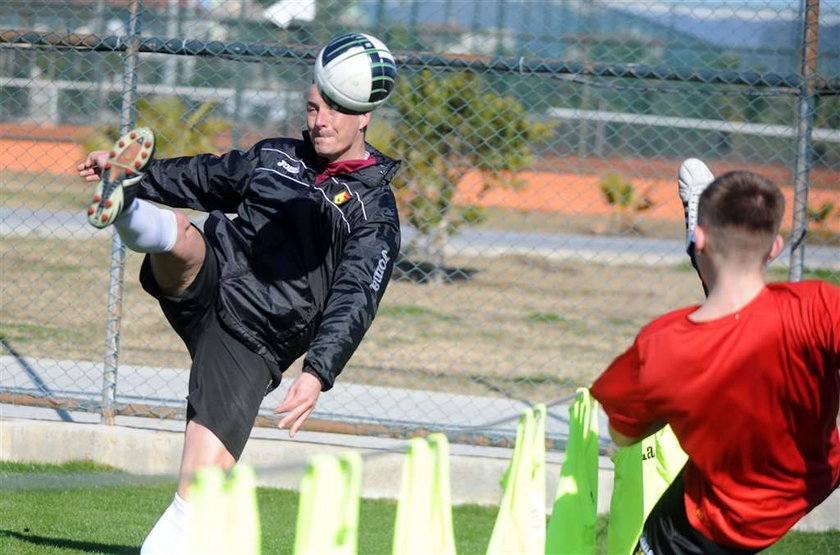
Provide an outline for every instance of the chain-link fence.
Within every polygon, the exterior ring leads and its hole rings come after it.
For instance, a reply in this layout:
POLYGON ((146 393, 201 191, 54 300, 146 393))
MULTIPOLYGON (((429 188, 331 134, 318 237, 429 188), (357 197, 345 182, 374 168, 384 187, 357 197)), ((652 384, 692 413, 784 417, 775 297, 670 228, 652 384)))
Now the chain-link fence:
MULTIPOLYGON (((590 381, 629 344, 640 326, 661 312, 702 300, 702 289, 684 254, 683 214, 674 179, 682 158, 700 157, 717 173, 738 168, 765 174, 782 186, 789 202, 783 230, 792 247, 770 267, 770 279, 840 279, 840 4, 826 1, 724 1, 304 0, 104 0, 82 1, 12 0, 0 3, 0 181, 2 185, 2 374, 0 402, 100 412, 108 423, 117 415, 183 417, 188 359, 185 349, 136 279, 141 256, 126 252, 115 238, 86 226, 83 210, 92 188, 76 176, 75 166, 88 150, 108 145, 135 121, 155 128, 161 157, 245 147, 266 136, 299 136, 304 122, 303 100, 315 54, 330 37, 347 30, 365 31, 384 40, 398 58, 400 90, 374 117, 367 139, 384 153, 407 160, 395 186, 401 210, 404 248, 376 321, 331 393, 323 395, 312 425, 321 429, 400 434, 435 428, 485 438, 508 437, 522 406, 543 402, 555 406, 590 381)), ((283 392, 268 398, 261 425, 283 392)))

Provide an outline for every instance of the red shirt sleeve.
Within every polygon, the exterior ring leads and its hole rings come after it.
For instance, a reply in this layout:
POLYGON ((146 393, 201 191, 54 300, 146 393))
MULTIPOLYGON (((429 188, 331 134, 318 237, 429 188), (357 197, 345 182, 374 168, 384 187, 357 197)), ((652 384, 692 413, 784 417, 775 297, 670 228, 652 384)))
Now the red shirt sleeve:
POLYGON ((641 437, 659 420, 650 411, 640 380, 641 366, 637 341, 628 350, 614 360, 611 364, 590 388, 591 395, 599 401, 608 416, 612 427, 620 433, 629 437, 641 437))
POLYGON ((818 324, 817 329, 820 330, 822 336, 820 338, 831 356, 837 361, 840 361, 840 288, 824 282, 818 282, 818 298, 825 305, 819 307, 818 314, 822 315, 822 321, 818 324))

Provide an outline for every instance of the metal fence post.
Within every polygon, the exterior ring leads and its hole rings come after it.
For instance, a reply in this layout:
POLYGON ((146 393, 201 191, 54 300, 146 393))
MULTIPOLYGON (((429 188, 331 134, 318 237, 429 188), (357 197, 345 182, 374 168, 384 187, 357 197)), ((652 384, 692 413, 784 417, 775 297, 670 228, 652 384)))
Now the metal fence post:
POLYGON ((804 239, 808 223, 808 193, 810 178, 810 165, 812 153, 812 135, 815 105, 815 79, 817 68, 818 37, 819 23, 819 0, 804 0, 803 25, 803 38, 801 50, 799 107, 797 121, 797 145, 794 180, 794 197, 789 276, 790 281, 800 281, 803 274, 805 247, 804 239))
MULTIPOLYGON (((238 76, 235 86, 233 113, 234 118, 231 136, 231 149, 236 149, 241 148, 241 136, 242 114, 244 101, 243 97, 244 93, 244 86, 247 79, 244 64, 240 63, 237 67, 236 71, 238 76)), ((236 27, 238 36, 236 40, 242 40, 244 25, 244 19, 246 11, 246 0, 240 0, 239 12, 236 27)))
MULTIPOLYGON (((119 342, 124 292, 125 248, 115 231, 112 238, 110 276, 107 309, 106 334, 100 422, 112 426, 115 422, 114 402, 115 404, 119 351, 119 342)), ((131 0, 128 33, 123 67, 122 100, 120 119, 120 134, 124 133, 134 126, 136 119, 136 94, 137 68, 142 18, 142 0, 131 0)))

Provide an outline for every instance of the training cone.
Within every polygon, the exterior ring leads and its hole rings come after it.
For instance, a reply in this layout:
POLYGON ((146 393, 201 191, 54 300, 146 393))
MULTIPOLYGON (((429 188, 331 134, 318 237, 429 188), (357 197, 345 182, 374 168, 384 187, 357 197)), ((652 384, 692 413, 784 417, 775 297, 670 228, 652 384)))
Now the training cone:
POLYGON ((300 495, 294 549, 295 555, 353 555, 357 554, 359 507, 361 491, 362 459, 358 453, 350 452, 340 456, 320 455, 311 458, 301 482, 300 495))
POLYGON ((259 555, 261 551, 261 532, 257 499, 256 494, 256 476, 252 467, 240 463, 233 470, 226 484, 227 510, 227 532, 225 538, 225 553, 235 553, 239 555, 259 555))
POLYGON ((189 489, 189 501, 191 508, 187 523, 188 553, 192 555, 221 554, 225 545, 225 536, 227 516, 227 502, 224 487, 225 476, 223 471, 218 468, 209 467, 198 469, 195 474, 194 480, 189 489))
POLYGON ((614 482, 608 526, 607 553, 611 555, 629 555, 634 553, 646 518, 661 496, 679 473, 686 462, 687 458, 669 425, 665 427, 640 442, 620 449, 614 457, 614 482))
POLYGON ((599 451, 598 404, 586 388, 579 388, 574 402, 569 407, 569 434, 563 463, 559 474, 555 498, 547 530, 545 550, 546 555, 595 554, 598 489, 598 459, 599 451))
POLYGON ((512 553, 537 554, 544 552, 545 540, 546 489, 545 478, 545 428, 546 406, 538 405, 532 409, 527 410, 520 419, 517 429, 517 435, 511 462, 502 480, 503 493, 496 521, 487 550, 487 555, 507 555, 512 553))

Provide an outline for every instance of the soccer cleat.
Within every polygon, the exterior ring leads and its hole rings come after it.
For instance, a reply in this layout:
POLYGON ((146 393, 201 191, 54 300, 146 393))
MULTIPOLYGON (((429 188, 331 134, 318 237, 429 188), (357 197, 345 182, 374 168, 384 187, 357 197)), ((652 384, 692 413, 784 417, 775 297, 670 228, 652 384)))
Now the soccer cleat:
POLYGON ((133 186, 140 181, 143 172, 153 158, 155 146, 155 135, 150 129, 141 127, 130 131, 118 139, 113 146, 102 172, 93 197, 87 209, 87 216, 90 224, 98 228, 103 228, 113 223, 122 212, 133 200, 136 194, 133 186))
POLYGON ((699 199, 706 187, 714 180, 714 176, 705 163, 695 158, 690 158, 683 161, 679 169, 678 178, 679 195, 683 205, 686 225, 686 249, 694 241, 694 231, 697 223, 699 199))

